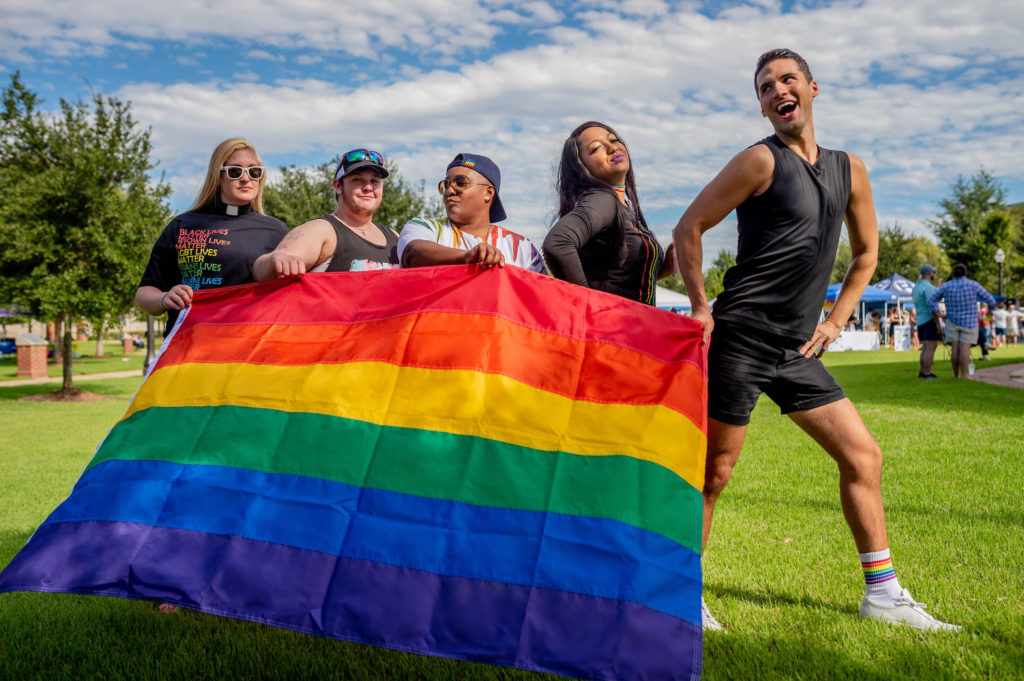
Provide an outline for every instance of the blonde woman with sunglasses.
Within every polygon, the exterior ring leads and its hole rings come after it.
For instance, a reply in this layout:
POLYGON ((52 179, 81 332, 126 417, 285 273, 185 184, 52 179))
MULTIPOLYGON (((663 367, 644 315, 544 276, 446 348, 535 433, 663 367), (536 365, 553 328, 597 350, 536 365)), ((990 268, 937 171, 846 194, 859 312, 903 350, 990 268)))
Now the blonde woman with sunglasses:
POLYGON ((266 179, 265 169, 256 150, 243 138, 230 138, 220 143, 212 154, 204 183, 194 204, 185 212, 175 217, 164 230, 155 245, 135 297, 136 304, 147 313, 155 316, 168 312, 167 332, 172 328, 180 312, 191 304, 194 291, 204 288, 215 288, 253 282, 252 267, 258 257, 273 250, 288 231, 282 222, 263 213, 262 194, 266 179))

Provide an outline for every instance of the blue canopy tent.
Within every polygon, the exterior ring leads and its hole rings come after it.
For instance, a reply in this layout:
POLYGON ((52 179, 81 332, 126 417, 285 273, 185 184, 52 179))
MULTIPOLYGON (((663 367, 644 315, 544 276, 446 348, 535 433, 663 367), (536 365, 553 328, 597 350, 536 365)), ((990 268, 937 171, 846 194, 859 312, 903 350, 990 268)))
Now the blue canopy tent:
MULTIPOLYGON (((898 302, 898 295, 890 291, 886 291, 878 288, 872 285, 867 285, 864 291, 860 298, 860 303, 871 302, 881 302, 895 304, 898 302)), ((841 290, 841 282, 828 287, 826 295, 826 300, 835 301, 838 297, 841 290)))
MULTIPOLYGON (((859 300, 860 306, 860 313, 859 318, 863 323, 865 310, 867 306, 875 304, 882 303, 885 309, 886 315, 888 306, 899 304, 899 296, 893 292, 880 289, 875 286, 867 285, 859 300)), ((828 287, 826 295, 826 301, 830 301, 834 303, 838 298, 841 288, 841 282, 828 287)))
POLYGON ((912 302, 912 291, 915 283, 897 273, 894 273, 888 277, 877 282, 873 286, 882 290, 892 292, 898 295, 898 301, 900 305, 905 305, 912 302))

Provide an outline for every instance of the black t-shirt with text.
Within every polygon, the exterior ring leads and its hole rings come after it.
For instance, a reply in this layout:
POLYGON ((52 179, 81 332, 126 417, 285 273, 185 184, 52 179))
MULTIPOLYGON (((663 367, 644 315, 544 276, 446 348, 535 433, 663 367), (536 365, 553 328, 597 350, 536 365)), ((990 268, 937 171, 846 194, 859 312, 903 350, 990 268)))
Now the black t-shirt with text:
MULTIPOLYGON (((289 231, 280 220, 252 211, 249 206, 239 207, 239 215, 227 215, 223 204, 216 203, 208 209, 183 213, 175 217, 165 228, 154 246, 139 286, 153 286, 165 292, 177 284, 186 284, 196 291, 203 289, 230 286, 252 282, 252 264, 258 257, 273 250, 289 231)), ((179 313, 171 309, 168 313, 168 330, 172 327, 179 313)))

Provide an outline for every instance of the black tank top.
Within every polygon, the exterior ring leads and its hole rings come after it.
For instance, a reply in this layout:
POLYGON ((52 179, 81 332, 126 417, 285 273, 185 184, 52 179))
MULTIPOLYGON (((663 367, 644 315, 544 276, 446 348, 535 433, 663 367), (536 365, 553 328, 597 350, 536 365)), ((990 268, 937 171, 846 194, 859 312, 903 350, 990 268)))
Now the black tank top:
POLYGON ((337 245, 326 271, 331 272, 376 270, 397 268, 399 263, 397 255, 398 236, 392 231, 376 223, 372 223, 385 235, 386 243, 382 246, 376 245, 359 236, 346 226, 333 213, 323 216, 333 227, 337 236, 337 245))
POLYGON ((817 162, 813 166, 773 135, 757 143, 766 145, 774 155, 775 167, 771 185, 763 194, 750 197, 736 208, 739 235, 736 265, 728 270, 723 281, 724 290, 714 304, 713 317, 728 323, 755 327, 777 335, 804 341, 813 335, 822 309, 851 189, 850 157, 844 152, 820 148, 817 162))

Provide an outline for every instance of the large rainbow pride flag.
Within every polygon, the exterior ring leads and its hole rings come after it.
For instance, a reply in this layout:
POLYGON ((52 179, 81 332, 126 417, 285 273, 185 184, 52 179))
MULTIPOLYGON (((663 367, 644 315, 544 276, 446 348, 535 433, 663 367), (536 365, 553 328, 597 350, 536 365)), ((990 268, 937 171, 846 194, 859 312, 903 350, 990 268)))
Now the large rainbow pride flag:
POLYGON ((0 575, 0 591, 31 590, 154 599, 202 611, 378 646, 595 679, 698 679, 702 657, 700 548, 706 381, 699 326, 690 319, 510 267, 484 271, 462 266, 383 272, 323 274, 198 293, 122 420, 108 434, 71 493, 0 575))

